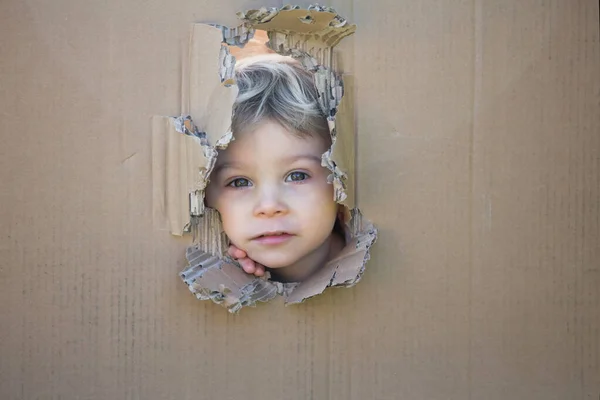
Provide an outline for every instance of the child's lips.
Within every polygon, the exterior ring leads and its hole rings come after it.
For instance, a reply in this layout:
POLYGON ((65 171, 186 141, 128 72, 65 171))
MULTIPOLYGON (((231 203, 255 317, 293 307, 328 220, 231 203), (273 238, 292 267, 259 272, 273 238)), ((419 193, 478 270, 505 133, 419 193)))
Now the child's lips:
POLYGON ((278 231, 276 232, 267 232, 256 237, 252 239, 255 242, 265 245, 272 245, 281 244, 286 242, 290 240, 294 235, 287 232, 278 231))

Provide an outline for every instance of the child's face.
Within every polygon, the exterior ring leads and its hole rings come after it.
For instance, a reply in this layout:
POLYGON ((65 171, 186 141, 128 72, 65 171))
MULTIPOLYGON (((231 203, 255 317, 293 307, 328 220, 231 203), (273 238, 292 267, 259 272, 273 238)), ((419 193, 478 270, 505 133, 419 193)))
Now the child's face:
POLYGON ((326 181, 330 171, 321 165, 321 156, 328 148, 320 137, 297 137, 276 122, 266 121, 258 126, 254 131, 239 133, 224 151, 220 151, 207 193, 207 204, 220 212, 225 232, 233 244, 246 252, 251 259, 271 268, 279 268, 289 266, 322 249, 327 240, 331 236, 337 213, 337 205, 333 200, 333 186, 326 181))

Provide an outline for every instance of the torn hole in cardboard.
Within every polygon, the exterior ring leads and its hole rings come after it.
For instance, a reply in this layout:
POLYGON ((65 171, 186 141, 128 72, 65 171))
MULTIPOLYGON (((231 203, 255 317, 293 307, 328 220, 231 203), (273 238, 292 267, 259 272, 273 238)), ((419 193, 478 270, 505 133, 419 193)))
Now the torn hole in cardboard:
POLYGON ((355 147, 353 81, 351 76, 342 76, 343 67, 334 58, 334 47, 345 37, 355 32, 356 28, 330 8, 313 5, 304 10, 297 6, 287 6, 280 9, 266 8, 238 13, 241 24, 234 28, 204 24, 192 24, 188 58, 182 76, 182 115, 175 117, 154 117, 152 123, 153 218, 156 227, 167 229, 174 235, 192 234, 193 243, 185 252, 189 266, 179 274, 192 293, 200 300, 210 300, 225 307, 231 312, 237 312, 243 307, 270 300, 278 295, 284 296, 286 304, 299 303, 322 292, 329 287, 351 287, 361 279, 377 234, 375 227, 362 216, 355 203, 355 147), (303 282, 283 283, 246 274, 235 261, 225 255, 229 244, 218 211, 204 206, 204 194, 220 149, 225 149, 234 138, 231 128, 232 110, 238 91, 235 81, 235 61, 263 53, 276 53, 296 59, 312 74, 319 94, 319 104, 328 122, 333 145, 322 155, 322 165, 330 170, 328 181, 334 186, 334 201, 345 206, 344 225, 346 245, 340 253, 303 282))

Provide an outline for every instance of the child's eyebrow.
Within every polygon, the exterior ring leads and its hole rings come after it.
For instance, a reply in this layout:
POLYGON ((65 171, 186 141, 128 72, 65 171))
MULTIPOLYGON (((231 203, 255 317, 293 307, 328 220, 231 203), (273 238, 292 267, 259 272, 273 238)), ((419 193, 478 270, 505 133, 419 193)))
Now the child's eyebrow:
POLYGON ((239 164, 238 163, 226 162, 228 163, 224 163, 216 165, 213 170, 212 173, 214 175, 218 174, 221 171, 228 168, 239 168, 239 164))
MULTIPOLYGON (((291 164, 297 161, 302 160, 307 160, 315 162, 321 165, 321 157, 313 154, 300 154, 283 158, 279 160, 284 165, 291 164)), ((244 163, 234 162, 225 162, 216 166, 215 166, 212 172, 213 176, 217 174, 223 170, 230 168, 234 168, 241 169, 244 167, 244 163)))
POLYGON ((292 163, 296 161, 305 159, 307 160, 314 161, 320 164, 321 162, 321 157, 313 154, 298 154, 300 155, 296 155, 285 158, 281 160, 286 163, 292 163))

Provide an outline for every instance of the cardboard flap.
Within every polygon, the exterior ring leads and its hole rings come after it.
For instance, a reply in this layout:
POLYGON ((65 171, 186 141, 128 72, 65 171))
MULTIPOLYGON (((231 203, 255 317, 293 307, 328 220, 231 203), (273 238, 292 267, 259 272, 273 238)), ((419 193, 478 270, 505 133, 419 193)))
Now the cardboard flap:
POLYGON ((191 32, 187 74, 184 78, 182 117, 154 117, 152 127, 153 163, 153 213, 155 225, 161 227, 167 226, 172 234, 181 235, 190 229, 190 215, 201 215, 204 211, 203 193, 216 160, 217 153, 216 148, 225 146, 233 138, 230 130, 233 105, 238 93, 237 85, 232 85, 233 68, 234 62, 226 46, 222 44, 223 36, 220 28, 204 24, 193 24, 191 32))
POLYGON ((222 30, 217 27, 205 24, 193 24, 191 30, 189 60, 189 97, 186 103, 189 113, 196 123, 199 131, 205 133, 209 145, 214 146, 224 136, 229 134, 231 121, 231 110, 238 93, 237 86, 231 84, 229 80, 233 75, 232 61, 228 56, 227 46, 223 45, 223 37, 222 30))
POLYGON ((254 306, 257 301, 268 301, 278 294, 278 285, 269 281, 246 274, 240 267, 213 256, 196 246, 192 246, 187 249, 186 256, 189 263, 189 268, 179 274, 198 299, 203 300, 210 300, 227 308, 230 312, 234 313, 244 306, 254 306))
MULTIPOLYGON (((222 91, 226 92, 231 89, 222 84, 221 73, 222 46, 223 36, 220 28, 205 24, 193 24, 191 28, 188 61, 188 72, 187 87, 184 87, 184 102, 182 114, 191 115, 198 124, 201 131, 205 131, 204 127, 208 119, 212 117, 208 111, 211 100, 215 92, 222 91)), ((211 135, 217 132, 210 132, 211 135)))
POLYGON ((356 209, 351 211, 352 217, 349 227, 350 231, 348 235, 352 238, 336 258, 330 261, 321 269, 307 280, 299 284, 290 294, 286 296, 286 304, 290 304, 299 303, 309 298, 320 294, 328 287, 349 287, 353 286, 360 281, 365 268, 366 264, 370 257, 369 252, 370 248, 375 242, 377 235, 377 231, 370 222, 364 221, 359 211, 356 209))
POLYGON ((312 6, 307 9, 301 9, 297 6, 286 6, 279 10, 275 8, 267 9, 253 10, 237 14, 241 19, 254 28, 268 31, 270 40, 269 47, 280 53, 286 53, 295 49, 303 51, 318 59, 320 64, 331 68, 329 57, 331 53, 327 49, 333 48, 345 37, 350 35, 356 31, 356 25, 349 24, 345 19, 340 16, 332 8, 317 6, 312 6))
POLYGON ((181 118, 163 117, 155 116, 152 120, 152 169, 153 191, 153 218, 155 226, 162 229, 168 228, 173 235, 182 235, 190 220, 188 193, 198 190, 203 189, 204 181, 201 176, 201 168, 209 162, 199 137, 180 133, 178 126, 185 126, 181 118))
POLYGON ((336 192, 336 199, 350 209, 356 208, 356 188, 356 178, 355 169, 356 149, 354 107, 354 78, 349 75, 344 75, 343 80, 343 98, 340 94, 341 101, 337 109, 335 126, 336 136, 331 151, 330 159, 335 162, 337 169, 336 174, 338 182, 334 181, 336 192), (342 139, 338 141, 338 132, 342 139), (343 201, 340 197, 344 196, 343 201), (343 195, 339 192, 343 191, 343 195))

